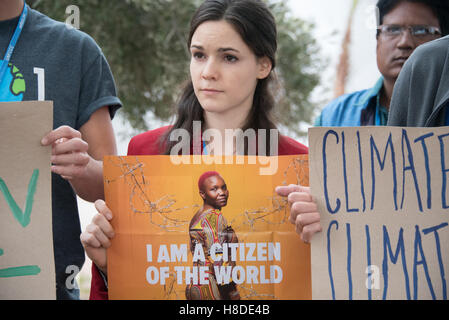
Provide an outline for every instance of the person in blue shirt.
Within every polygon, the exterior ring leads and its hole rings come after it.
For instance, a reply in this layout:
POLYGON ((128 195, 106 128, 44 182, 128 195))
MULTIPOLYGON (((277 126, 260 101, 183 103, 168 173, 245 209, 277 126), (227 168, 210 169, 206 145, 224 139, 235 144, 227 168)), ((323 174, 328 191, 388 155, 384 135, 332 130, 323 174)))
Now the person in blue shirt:
POLYGON ((379 126, 387 124, 391 99, 395 83, 404 64, 416 48, 425 43, 439 38, 449 33, 449 5, 447 1, 435 0, 379 0, 377 4, 379 11, 379 26, 377 30, 377 65, 382 76, 371 89, 363 90, 341 96, 328 104, 323 110, 315 122, 315 126, 379 126))

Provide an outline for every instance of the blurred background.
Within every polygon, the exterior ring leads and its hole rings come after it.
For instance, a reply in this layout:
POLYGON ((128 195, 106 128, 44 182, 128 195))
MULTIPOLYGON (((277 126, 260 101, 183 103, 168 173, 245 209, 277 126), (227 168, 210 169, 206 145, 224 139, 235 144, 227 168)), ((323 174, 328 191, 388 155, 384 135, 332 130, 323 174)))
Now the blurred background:
MULTIPOLYGON (((110 65, 115 78, 119 96, 124 106, 117 113, 113 121, 118 147, 119 155, 126 155, 129 139, 136 134, 171 123, 175 103, 181 86, 188 76, 189 52, 185 44, 191 16, 201 0, 58 0, 27 0, 29 5, 55 19, 73 25, 92 36, 102 49, 110 65)), ((278 91, 277 115, 282 133, 290 136, 307 145, 307 131, 322 108, 335 97, 343 94, 372 87, 380 76, 376 63, 376 0, 266 0, 276 18, 278 26, 278 64, 276 70, 282 90, 278 91)), ((90 273, 91 263, 86 256, 86 262, 78 277, 82 299, 88 299, 90 287, 90 273)), ((94 205, 78 199, 82 229, 86 228, 95 212, 94 205)))

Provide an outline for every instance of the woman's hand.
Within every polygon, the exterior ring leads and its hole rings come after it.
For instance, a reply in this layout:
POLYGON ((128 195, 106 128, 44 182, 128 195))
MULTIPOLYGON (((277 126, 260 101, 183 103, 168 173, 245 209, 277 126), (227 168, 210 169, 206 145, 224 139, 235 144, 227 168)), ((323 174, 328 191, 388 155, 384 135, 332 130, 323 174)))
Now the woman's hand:
POLYGON ((91 223, 87 226, 85 231, 81 234, 80 238, 87 255, 104 274, 107 274, 107 256, 106 251, 111 245, 111 240, 115 235, 114 231, 110 222, 112 218, 112 213, 103 200, 96 200, 95 205, 98 212, 93 218, 91 223))
POLYGON ((291 185, 289 186, 281 186, 276 188, 276 191, 279 196, 287 197, 291 207, 290 222, 296 226, 296 232, 300 235, 302 240, 306 243, 309 243, 314 234, 323 231, 320 222, 320 214, 318 211, 316 203, 313 199, 310 192, 310 188, 297 185, 291 185))

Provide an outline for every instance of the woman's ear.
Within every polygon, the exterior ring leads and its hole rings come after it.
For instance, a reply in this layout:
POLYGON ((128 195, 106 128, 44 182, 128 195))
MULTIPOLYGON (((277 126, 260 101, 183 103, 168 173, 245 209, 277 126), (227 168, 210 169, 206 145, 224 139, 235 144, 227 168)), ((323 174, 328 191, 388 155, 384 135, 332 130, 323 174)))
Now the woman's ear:
POLYGON ((271 60, 267 57, 266 56, 258 59, 259 70, 257 78, 261 80, 267 78, 272 70, 272 64, 271 60))

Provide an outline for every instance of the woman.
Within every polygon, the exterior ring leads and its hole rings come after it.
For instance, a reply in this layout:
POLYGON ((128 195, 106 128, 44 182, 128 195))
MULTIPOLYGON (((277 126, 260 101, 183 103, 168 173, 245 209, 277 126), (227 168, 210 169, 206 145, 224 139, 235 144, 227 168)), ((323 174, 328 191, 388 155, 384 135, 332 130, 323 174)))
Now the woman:
MULTIPOLYGON (((177 118, 174 125, 153 130, 134 137, 129 143, 128 155, 147 155, 170 154, 179 141, 170 141, 176 130, 186 130, 193 139, 203 139, 194 135, 194 125, 200 123, 202 130, 214 129, 219 131, 224 138, 226 129, 258 130, 263 129, 268 130, 277 129, 272 117, 272 112, 275 106, 273 97, 270 91, 270 84, 273 80, 277 45, 275 20, 266 5, 261 0, 206 0, 198 9, 192 18, 188 46, 191 53, 190 80, 185 88, 178 103, 177 118)), ((112 218, 112 213, 103 201, 97 201, 95 205, 98 211, 92 222, 81 235, 81 240, 88 256, 94 261, 91 291, 91 299, 107 299, 107 290, 104 280, 107 271, 106 258, 106 251, 114 234, 109 222, 112 218)), ((308 153, 306 147, 290 138, 279 135, 277 153, 275 147, 267 143, 267 150, 270 155, 287 155, 308 153)), ((192 141, 189 149, 190 153, 207 152, 217 154, 224 154, 224 143, 201 141, 202 150, 194 150, 192 141)), ((254 143, 259 141, 251 141, 244 146, 245 154, 250 154, 254 143)), ((234 145, 233 150, 241 150, 234 145)))
MULTIPOLYGON (((207 254, 204 260, 200 260, 193 262, 193 267, 208 267, 207 273, 209 282, 206 284, 188 284, 186 288, 186 300, 240 300, 240 295, 234 280, 227 284, 221 284, 217 282, 215 271, 215 267, 235 267, 236 263, 227 259, 223 259, 224 252, 223 247, 231 243, 238 243, 238 238, 232 227, 228 223, 221 209, 226 206, 228 202, 230 192, 224 179, 217 171, 209 171, 202 174, 198 181, 199 194, 203 200, 203 205, 194 215, 189 223, 190 250, 193 256, 197 247, 201 246, 204 252, 209 253, 215 245, 219 245, 221 249, 214 250, 214 256, 219 256, 222 258, 216 260, 212 259, 212 255, 207 254)), ((231 256, 231 250, 227 249, 227 256, 231 256)))

